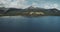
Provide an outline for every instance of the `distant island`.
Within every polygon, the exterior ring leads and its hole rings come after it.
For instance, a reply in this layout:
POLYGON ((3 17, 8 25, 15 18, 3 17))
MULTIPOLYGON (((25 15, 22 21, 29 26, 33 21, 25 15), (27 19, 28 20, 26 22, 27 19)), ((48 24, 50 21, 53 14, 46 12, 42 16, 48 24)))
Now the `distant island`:
POLYGON ((30 6, 30 7, 23 9, 11 8, 3 8, 5 7, 0 8, 0 16, 60 16, 60 10, 59 10, 55 8, 51 9, 47 9, 35 7, 30 6))

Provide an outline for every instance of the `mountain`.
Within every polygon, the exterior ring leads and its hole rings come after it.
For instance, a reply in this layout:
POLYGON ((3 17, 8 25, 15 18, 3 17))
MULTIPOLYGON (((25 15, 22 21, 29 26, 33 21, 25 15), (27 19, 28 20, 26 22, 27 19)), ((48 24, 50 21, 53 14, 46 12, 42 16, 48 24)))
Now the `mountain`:
POLYGON ((14 14, 12 13, 22 12, 22 9, 13 8, 9 8, 8 11, 4 12, 6 13, 9 13, 14 14))
POLYGON ((0 7, 0 14, 2 14, 6 12, 9 8, 0 7))
POLYGON ((46 14, 44 15, 60 15, 60 10, 56 9, 57 8, 48 9, 40 8, 31 6, 29 7, 24 10, 28 11, 32 12, 30 11, 37 12, 42 12, 46 14))
POLYGON ((56 9, 57 8, 49 9, 40 8, 38 7, 30 6, 30 7, 23 9, 11 8, 6 9, 8 8, 0 8, 0 14, 4 14, 2 13, 10 15, 20 14, 24 14, 26 12, 30 13, 31 12, 42 12, 46 15, 60 15, 60 10, 56 9))
POLYGON ((38 11, 43 11, 47 9, 37 7, 31 6, 23 10, 28 11, 33 11, 37 12, 38 11))
POLYGON ((38 7, 31 6, 25 9, 34 9, 38 8, 39 9, 38 7))

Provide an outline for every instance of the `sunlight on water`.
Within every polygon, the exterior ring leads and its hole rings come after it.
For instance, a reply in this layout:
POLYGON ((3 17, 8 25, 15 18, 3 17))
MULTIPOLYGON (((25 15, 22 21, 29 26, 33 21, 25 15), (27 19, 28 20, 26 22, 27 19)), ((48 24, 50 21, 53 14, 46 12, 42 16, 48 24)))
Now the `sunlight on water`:
POLYGON ((16 18, 20 19, 18 18, 25 19, 23 18, 27 19, 25 17, 21 16, 4 16, 0 17, 0 18, 4 18, 13 19, 18 19, 16 18))

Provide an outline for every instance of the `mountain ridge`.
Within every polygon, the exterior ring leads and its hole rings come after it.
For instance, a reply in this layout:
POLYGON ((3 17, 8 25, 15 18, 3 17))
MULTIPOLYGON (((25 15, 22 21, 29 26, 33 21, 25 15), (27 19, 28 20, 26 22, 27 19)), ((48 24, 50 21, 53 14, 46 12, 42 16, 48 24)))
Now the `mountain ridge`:
POLYGON ((47 9, 36 7, 34 7, 30 6, 30 7, 23 9, 11 8, 7 8, 7 11, 5 10, 3 10, 4 9, 6 8, 3 8, 2 11, 0 8, 0 12, 2 12, 0 14, 9 14, 10 15, 11 14, 15 15, 16 14, 22 14, 26 12, 30 13, 31 12, 42 12, 46 15, 60 15, 60 10, 59 10, 55 8, 51 9, 47 9), (5 11, 7 12, 3 12, 5 11))

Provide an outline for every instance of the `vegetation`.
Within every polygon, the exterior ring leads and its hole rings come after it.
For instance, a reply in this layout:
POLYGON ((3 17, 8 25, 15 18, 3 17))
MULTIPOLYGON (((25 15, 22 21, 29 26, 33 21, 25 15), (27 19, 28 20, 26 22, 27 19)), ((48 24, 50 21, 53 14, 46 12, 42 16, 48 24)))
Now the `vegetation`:
POLYGON ((1 10, 0 8, 0 16, 19 16, 17 15, 22 16, 60 16, 60 10, 53 8, 55 9, 46 9, 40 8, 36 8, 30 9, 33 7, 30 7, 26 9, 22 9, 10 8, 5 10, 1 10))

